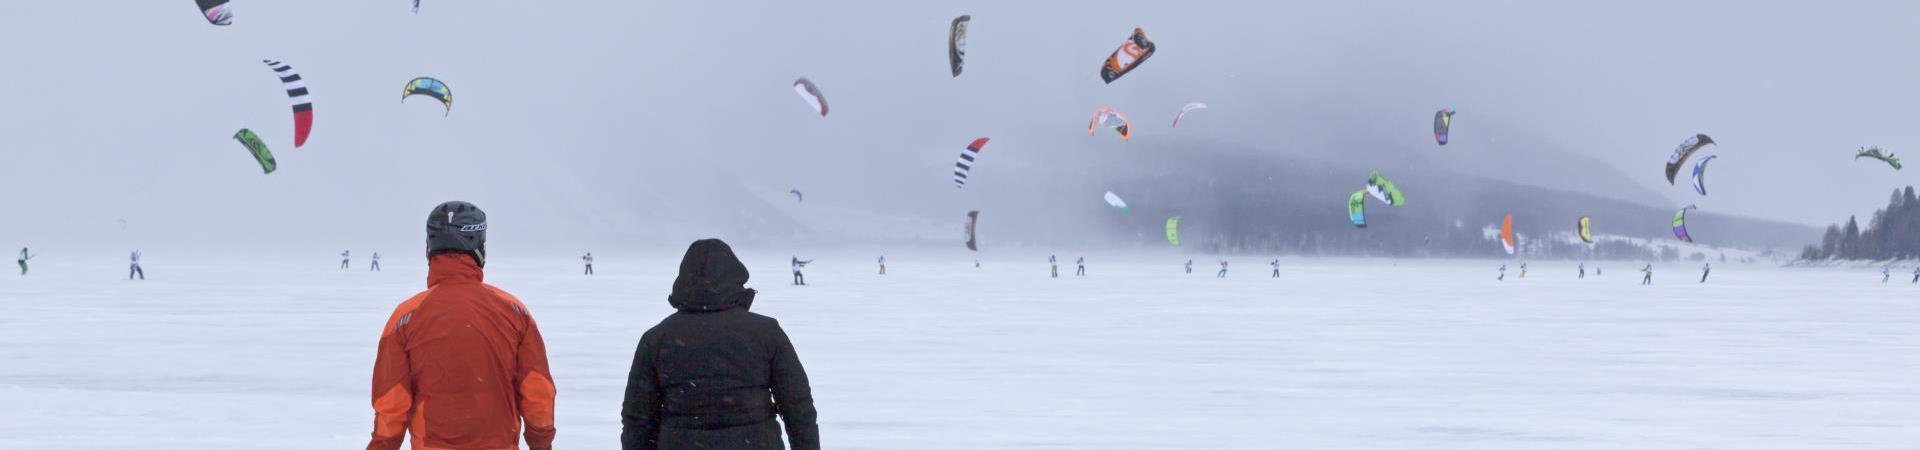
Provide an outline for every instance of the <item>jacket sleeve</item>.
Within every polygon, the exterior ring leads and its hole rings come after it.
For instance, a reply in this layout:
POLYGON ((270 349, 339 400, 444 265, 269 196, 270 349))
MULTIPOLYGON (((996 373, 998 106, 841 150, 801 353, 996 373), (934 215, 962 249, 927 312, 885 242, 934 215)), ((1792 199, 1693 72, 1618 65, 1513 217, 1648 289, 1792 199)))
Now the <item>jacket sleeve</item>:
POLYGON ((515 379, 522 419, 525 425, 524 437, 529 448, 535 450, 550 450, 556 434, 554 418, 556 389, 549 370, 543 337, 529 312, 526 317, 527 325, 517 351, 515 379))
POLYGON ((813 403, 810 385, 805 371, 789 338, 776 322, 773 328, 773 353, 771 385, 775 402, 785 428, 793 450, 819 450, 821 446, 817 421, 817 413, 813 403))
POLYGON ((411 317, 411 313, 425 294, 421 294, 397 308, 382 331, 372 377, 372 404, 375 414, 375 424, 367 450, 396 450, 403 444, 408 427, 413 405, 412 381, 410 371, 411 362, 399 330, 411 317))
POLYGON ((635 351, 621 412, 622 433, 621 442, 622 450, 656 450, 660 416, 660 397, 656 386, 657 372, 652 356, 654 352, 651 345, 652 334, 650 332, 642 337, 635 351))

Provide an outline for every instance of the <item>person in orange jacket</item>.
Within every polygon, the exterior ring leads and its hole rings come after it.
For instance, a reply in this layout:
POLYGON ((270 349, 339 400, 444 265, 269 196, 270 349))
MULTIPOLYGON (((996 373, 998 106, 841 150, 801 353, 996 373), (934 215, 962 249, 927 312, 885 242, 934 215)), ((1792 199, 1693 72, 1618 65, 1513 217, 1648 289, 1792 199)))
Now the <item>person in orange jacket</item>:
POLYGON ((486 219, 484 212, 470 203, 454 201, 437 206, 427 219, 428 289, 399 304, 382 330, 372 378, 372 394, 375 422, 368 450, 397 450, 410 433, 414 449, 476 450, 517 449, 523 428, 527 447, 536 450, 551 450, 556 431, 554 426, 555 388, 549 371, 544 342, 533 318, 521 300, 484 282, 486 219))

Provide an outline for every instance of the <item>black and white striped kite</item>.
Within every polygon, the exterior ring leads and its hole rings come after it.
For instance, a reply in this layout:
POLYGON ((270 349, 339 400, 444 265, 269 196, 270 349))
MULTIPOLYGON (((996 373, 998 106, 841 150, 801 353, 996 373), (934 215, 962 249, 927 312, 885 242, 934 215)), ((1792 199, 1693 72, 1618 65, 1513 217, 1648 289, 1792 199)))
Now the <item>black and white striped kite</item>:
POLYGON ((307 87, 302 78, 292 67, 279 61, 269 60, 262 60, 278 75, 289 98, 294 117, 295 127, 295 135, 294 144, 296 148, 302 146, 307 139, 312 126, 313 118, 312 104, 307 87))
POLYGON ((954 180, 956 184, 956 188, 964 188, 972 167, 985 144, 991 139, 987 137, 981 137, 973 141, 959 156, 954 173, 954 180))

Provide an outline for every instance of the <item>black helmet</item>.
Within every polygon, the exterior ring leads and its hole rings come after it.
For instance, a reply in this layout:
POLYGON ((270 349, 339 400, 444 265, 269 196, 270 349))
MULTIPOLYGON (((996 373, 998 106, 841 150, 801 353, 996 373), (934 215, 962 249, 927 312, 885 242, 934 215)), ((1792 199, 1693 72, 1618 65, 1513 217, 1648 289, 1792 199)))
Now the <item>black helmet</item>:
POLYGON ((476 263, 483 267, 485 263, 485 246, 487 225, 486 214, 478 207, 470 203, 462 201, 449 201, 434 208, 427 219, 426 228, 427 233, 426 242, 428 254, 447 252, 455 252, 468 253, 474 256, 476 263))

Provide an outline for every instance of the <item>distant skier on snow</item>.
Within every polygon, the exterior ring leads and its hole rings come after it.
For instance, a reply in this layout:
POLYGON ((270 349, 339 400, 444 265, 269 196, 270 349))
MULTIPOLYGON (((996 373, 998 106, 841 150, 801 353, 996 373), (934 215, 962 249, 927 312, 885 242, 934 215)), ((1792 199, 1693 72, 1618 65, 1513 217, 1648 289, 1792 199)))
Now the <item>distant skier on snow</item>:
POLYGON ((1640 270, 1644 273, 1642 285, 1650 285, 1653 271, 1650 264, 1647 265, 1640 270))
POLYGON ((128 279, 133 280, 137 274, 140 280, 144 280, 145 279, 143 270, 140 263, 141 252, 136 249, 130 255, 130 270, 128 279))
POLYGON ((1050 255, 1048 260, 1050 267, 1050 278, 1058 278, 1058 266, 1057 259, 1055 255, 1050 255))
MULTIPOLYGON (((1185 273, 1190 274, 1193 272, 1193 260, 1190 259, 1185 262, 1185 273)), ((1919 272, 1920 272, 1920 269, 1915 269, 1919 272)))
POLYGON ((1584 263, 1579 264, 1579 273, 1578 278, 1582 279, 1586 276, 1586 272, 1584 267, 1584 263))
POLYGON ((812 260, 801 261, 795 255, 791 260, 791 264, 794 277, 794 281, 793 284, 797 286, 807 286, 802 270, 806 265, 814 261, 812 260))
POLYGON ((583 274, 589 276, 594 275, 594 271, 593 266, 594 262, 594 258, 590 252, 586 252, 581 258, 583 262, 584 268, 583 274))
POLYGON ((1883 275, 1883 284, 1888 282, 1890 278, 1890 264, 1886 265, 1883 265, 1881 271, 1883 275))
POLYGON ((886 264, 886 258, 883 254, 877 260, 879 270, 878 273, 880 275, 887 275, 886 264))
POLYGON ((381 271, 380 260, 380 256, 378 252, 374 252, 370 258, 370 272, 377 272, 381 271))
POLYGON ((1920 266, 1916 266, 1914 273, 1913 284, 1920 284, 1920 266))
POLYGON ((1217 278, 1225 278, 1228 273, 1229 261, 1225 260, 1219 261, 1220 269, 1217 275, 1217 278))
POLYGON ((1699 283, 1705 283, 1711 270, 1710 262, 1703 265, 1703 272, 1699 283))
POLYGON ((1270 262, 1270 266, 1272 267, 1272 273, 1270 278, 1280 278, 1279 261, 1280 260, 1276 259, 1270 262))
POLYGON ((1528 264, 1524 262, 1519 265, 1520 272, 1519 277, 1524 279, 1527 273, 1528 264))
POLYGON ((1076 276, 1086 276, 1085 260, 1084 256, 1077 258, 1076 265, 1077 269, 1076 276))
POLYGON ((1507 270, 1507 265, 1503 264, 1498 267, 1498 275, 1496 279, 1498 281, 1503 281, 1507 270))
POLYGON ((342 260, 338 270, 345 270, 349 268, 350 258, 350 250, 344 250, 340 254, 342 260))

